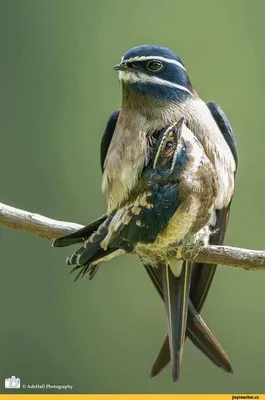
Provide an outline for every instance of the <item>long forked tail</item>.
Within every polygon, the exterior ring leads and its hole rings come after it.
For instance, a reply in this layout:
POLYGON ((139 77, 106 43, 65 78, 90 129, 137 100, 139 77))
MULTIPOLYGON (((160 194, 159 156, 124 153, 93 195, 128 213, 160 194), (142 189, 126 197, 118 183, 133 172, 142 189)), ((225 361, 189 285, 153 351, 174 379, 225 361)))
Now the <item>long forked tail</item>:
MULTIPOLYGON (((205 356, 217 366, 220 367, 227 372, 232 373, 232 367, 228 357, 223 349, 200 316, 190 300, 189 301, 187 324, 187 335, 192 342, 200 349, 205 356)), ((168 335, 153 365, 151 372, 151 376, 156 376, 165 368, 170 361, 169 340, 168 335)), ((150 265, 144 263, 144 266, 156 289, 163 301, 164 297, 162 287, 162 271, 163 265, 158 268, 154 268, 150 265)))

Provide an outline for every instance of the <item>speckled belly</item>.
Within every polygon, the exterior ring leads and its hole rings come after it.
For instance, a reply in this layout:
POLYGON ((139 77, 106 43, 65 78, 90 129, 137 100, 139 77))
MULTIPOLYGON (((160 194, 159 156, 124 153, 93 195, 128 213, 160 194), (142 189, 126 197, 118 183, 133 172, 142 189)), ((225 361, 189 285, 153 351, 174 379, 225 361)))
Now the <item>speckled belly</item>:
MULTIPOLYGON (((197 198, 189 197, 178 209, 173 216, 165 228, 161 232, 156 239, 154 243, 148 244, 144 244, 140 243, 136 246, 135 251, 141 258, 149 262, 154 263, 158 261, 163 261, 168 260, 172 250, 176 248, 177 243, 191 235, 195 234, 194 229, 194 225, 197 219, 201 204, 197 198)), ((198 232, 203 225, 198 227, 198 232)))

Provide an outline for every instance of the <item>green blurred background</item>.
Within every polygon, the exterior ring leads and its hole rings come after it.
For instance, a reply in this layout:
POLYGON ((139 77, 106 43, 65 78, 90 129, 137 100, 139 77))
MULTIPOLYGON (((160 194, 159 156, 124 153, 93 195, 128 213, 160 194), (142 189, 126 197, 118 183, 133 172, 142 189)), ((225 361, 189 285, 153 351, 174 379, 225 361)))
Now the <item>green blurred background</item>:
MULTIPOLYGON (((1 174, 0 201, 21 208, 59 219, 85 223, 105 212, 105 200, 101 192, 101 174, 99 164, 99 145, 104 126, 110 113, 120 105, 121 91, 113 66, 127 49, 140 44, 151 43, 162 44, 178 52, 187 67, 194 86, 203 99, 217 101, 227 113, 235 131, 240 159, 236 190, 226 244, 251 248, 265 248, 264 181, 264 100, 265 78, 264 26, 265 6, 263 1, 214 1, 98 0, 0 0, 0 41, 1 48, 0 85, 0 168, 1 174)), ((216 368, 187 341, 180 383, 172 384, 170 367, 155 379, 149 377, 150 367, 164 336, 166 325, 163 305, 137 259, 127 256, 104 265, 94 281, 83 280, 75 284, 64 261, 70 249, 54 249, 49 242, 24 233, 0 227, 1 269, 0 294, 0 392, 4 392, 4 378, 16 374, 26 384, 71 384, 75 393, 195 393, 264 392, 265 348, 265 330, 264 295, 265 274, 227 267, 219 268, 203 312, 204 317, 230 356, 235 372, 229 375, 216 368)))

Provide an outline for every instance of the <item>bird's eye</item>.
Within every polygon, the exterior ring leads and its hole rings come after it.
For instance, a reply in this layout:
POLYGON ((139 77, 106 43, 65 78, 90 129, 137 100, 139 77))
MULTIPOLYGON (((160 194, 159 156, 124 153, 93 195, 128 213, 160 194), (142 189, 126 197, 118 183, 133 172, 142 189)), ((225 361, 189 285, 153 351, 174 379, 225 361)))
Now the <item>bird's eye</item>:
POLYGON ((170 150, 174 147, 174 143, 171 141, 167 141, 169 142, 166 142, 165 146, 165 150, 170 150))
POLYGON ((164 66, 163 62, 162 62, 158 60, 153 60, 155 61, 149 61, 146 66, 147 70, 151 71, 152 72, 156 72, 160 71, 163 67, 164 66))

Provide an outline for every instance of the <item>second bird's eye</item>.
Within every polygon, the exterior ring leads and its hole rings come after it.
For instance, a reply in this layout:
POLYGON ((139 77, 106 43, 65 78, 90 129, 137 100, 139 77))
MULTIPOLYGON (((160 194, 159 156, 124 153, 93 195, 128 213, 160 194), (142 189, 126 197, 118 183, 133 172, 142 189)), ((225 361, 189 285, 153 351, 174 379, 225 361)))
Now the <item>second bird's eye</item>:
POLYGON ((165 150, 171 150, 172 149, 174 145, 172 141, 168 141, 165 146, 165 150))
POLYGON ((146 67, 149 71, 153 72, 157 72, 161 70, 162 69, 164 65, 163 62, 162 62, 158 60, 153 60, 155 61, 150 61, 148 62, 146 67))

